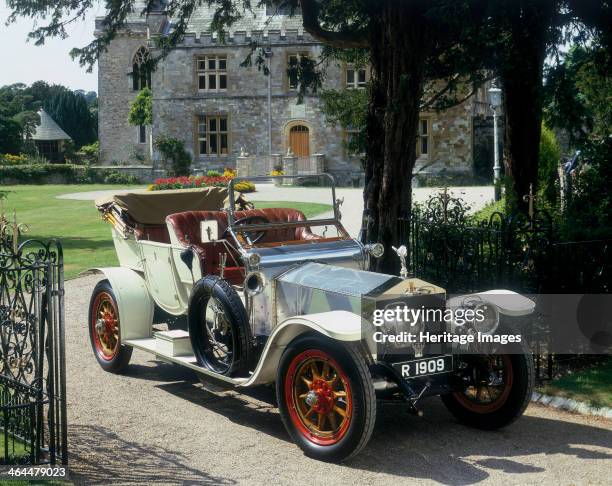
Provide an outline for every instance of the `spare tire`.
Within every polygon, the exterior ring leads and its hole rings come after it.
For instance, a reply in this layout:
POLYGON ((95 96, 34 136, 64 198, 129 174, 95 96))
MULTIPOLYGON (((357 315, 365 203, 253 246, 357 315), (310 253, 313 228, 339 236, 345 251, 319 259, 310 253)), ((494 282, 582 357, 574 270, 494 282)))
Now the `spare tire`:
POLYGON ((200 365, 218 374, 230 376, 234 376, 247 373, 250 361, 251 349, 251 334, 247 314, 243 304, 237 293, 226 280, 210 275, 201 279, 195 284, 190 297, 188 315, 190 339, 195 356, 200 365))

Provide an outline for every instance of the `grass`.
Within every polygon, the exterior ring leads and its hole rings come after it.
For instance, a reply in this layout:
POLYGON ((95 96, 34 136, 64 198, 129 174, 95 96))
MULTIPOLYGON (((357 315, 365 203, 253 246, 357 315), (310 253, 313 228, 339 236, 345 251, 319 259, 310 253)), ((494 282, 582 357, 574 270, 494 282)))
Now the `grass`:
POLYGON ((608 358, 606 361, 596 366, 584 369, 553 380, 545 385, 541 390, 543 394, 561 396, 587 403, 594 407, 608 407, 612 408, 612 358, 608 358))
POLYGON ((472 216, 475 221, 489 221, 489 220, 493 213, 498 212, 505 215, 505 200, 502 198, 501 200, 488 203, 488 204, 478 211, 472 216))
MULTIPOLYGON (((124 189, 126 186, 100 185, 17 185, 2 187, 2 191, 8 192, 4 205, 5 211, 10 214, 11 220, 13 208, 17 211, 18 222, 27 224, 29 230, 26 237, 44 240, 55 237, 60 239, 64 250, 65 278, 73 278, 86 269, 92 267, 118 265, 110 233, 110 226, 102 220, 92 201, 84 201, 57 199, 58 195, 69 193, 114 189, 124 189)), ((302 210, 308 218, 332 209, 331 205, 282 201, 273 202, 257 201, 255 206, 259 208, 274 207, 289 207, 302 210)))
MULTIPOLYGON (((24 455, 26 453, 24 444, 18 440, 9 440, 9 453, 17 457, 24 455), (13 448, 13 443, 14 445, 14 451, 13 448)), ((0 462, 5 461, 4 452, 5 443, 4 438, 4 431, 0 429, 0 462)))

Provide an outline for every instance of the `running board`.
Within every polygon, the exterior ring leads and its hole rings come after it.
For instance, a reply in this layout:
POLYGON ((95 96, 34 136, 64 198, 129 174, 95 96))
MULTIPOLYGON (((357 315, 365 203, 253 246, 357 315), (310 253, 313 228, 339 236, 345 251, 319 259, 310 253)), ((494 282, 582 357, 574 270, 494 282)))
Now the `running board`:
POLYGON ((194 355, 180 356, 173 356, 169 354, 158 351, 157 346, 157 340, 154 338, 146 338, 144 339, 138 339, 126 340, 124 344, 128 345, 140 350, 153 354, 161 360, 187 367, 199 373, 225 382, 234 385, 240 385, 247 382, 249 378, 233 378, 215 373, 198 365, 197 361, 194 355))

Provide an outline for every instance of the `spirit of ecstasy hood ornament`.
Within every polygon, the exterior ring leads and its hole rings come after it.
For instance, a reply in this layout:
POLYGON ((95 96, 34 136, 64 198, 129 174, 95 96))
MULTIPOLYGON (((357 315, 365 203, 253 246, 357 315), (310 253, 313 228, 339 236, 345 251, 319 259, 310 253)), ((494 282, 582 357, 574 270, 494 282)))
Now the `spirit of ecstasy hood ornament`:
POLYGON ((408 272, 406 260, 408 253, 407 249, 405 245, 402 245, 398 248, 392 246, 392 248, 398 256, 400 260, 401 265, 400 276, 403 280, 408 278, 408 272))

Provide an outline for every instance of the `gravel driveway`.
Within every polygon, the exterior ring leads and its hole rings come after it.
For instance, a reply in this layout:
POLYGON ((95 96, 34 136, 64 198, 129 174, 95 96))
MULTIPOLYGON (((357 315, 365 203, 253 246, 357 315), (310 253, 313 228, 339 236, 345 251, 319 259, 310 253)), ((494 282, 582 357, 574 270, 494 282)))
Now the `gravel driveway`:
POLYGON ((481 484, 609 484, 612 467, 612 422, 597 418, 578 416, 530 405, 524 418, 501 432, 485 432, 469 429, 456 423, 438 399, 427 400, 423 419, 410 415, 398 406, 383 406, 371 443, 359 456, 342 465, 327 464, 308 459, 289 440, 274 406, 271 390, 266 387, 245 394, 221 388, 211 383, 203 387, 191 371, 154 360, 151 355, 135 350, 127 376, 117 376, 104 372, 96 363, 89 344, 86 317, 90 293, 98 277, 85 277, 66 282, 69 446, 72 479, 78 484, 92 485, 113 483, 128 484, 303 484, 307 485, 421 483, 454 485, 481 484))

